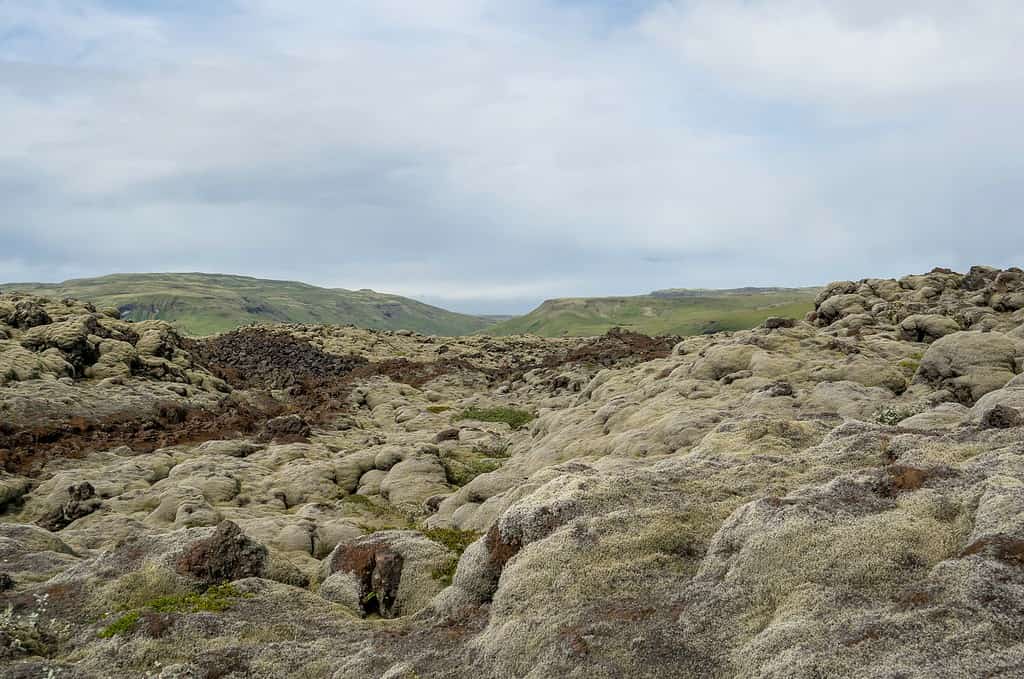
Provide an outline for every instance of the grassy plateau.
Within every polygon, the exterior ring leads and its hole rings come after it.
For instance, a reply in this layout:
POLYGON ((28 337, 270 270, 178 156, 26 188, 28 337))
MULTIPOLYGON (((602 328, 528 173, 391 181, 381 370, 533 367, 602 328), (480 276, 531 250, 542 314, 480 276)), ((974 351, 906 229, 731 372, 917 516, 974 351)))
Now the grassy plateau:
POLYGON ((19 283, 1 285, 0 289, 87 300, 97 305, 119 308, 123 318, 134 320, 165 319, 191 335, 205 335, 229 330, 255 322, 292 322, 354 325, 374 329, 406 329, 424 333, 450 336, 471 334, 493 324, 492 320, 452 312, 404 297, 365 290, 328 289, 297 282, 268 280, 221 274, 172 273, 168 274, 116 274, 97 278, 69 280, 58 284, 19 283))
POLYGON ((549 300, 528 314, 499 323, 483 331, 493 335, 535 334, 542 336, 592 336, 602 334, 614 326, 650 335, 676 334, 692 335, 715 331, 747 329, 755 326, 770 316, 802 317, 812 309, 817 288, 780 289, 776 288, 743 288, 734 290, 665 290, 639 296, 589 298, 566 298, 549 300))

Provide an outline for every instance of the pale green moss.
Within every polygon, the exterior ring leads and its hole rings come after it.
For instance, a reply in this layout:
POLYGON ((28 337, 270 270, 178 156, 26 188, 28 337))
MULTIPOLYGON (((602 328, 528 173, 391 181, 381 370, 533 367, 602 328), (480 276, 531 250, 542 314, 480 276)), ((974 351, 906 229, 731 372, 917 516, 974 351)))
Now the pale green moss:
POLYGON ((502 422, 507 424, 514 430, 518 429, 535 419, 536 415, 523 410, 507 407, 496 407, 494 408, 471 408, 463 411, 457 419, 464 420, 474 420, 486 422, 502 422))

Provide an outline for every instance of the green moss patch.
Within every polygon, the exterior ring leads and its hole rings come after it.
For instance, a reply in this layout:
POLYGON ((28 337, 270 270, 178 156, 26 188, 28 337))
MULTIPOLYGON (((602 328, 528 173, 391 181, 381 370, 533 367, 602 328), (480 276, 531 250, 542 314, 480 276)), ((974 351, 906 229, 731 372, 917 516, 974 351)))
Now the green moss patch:
POLYGON ((341 499, 343 502, 353 506, 367 511, 376 515, 381 515, 386 513, 385 509, 368 498, 367 496, 355 494, 350 494, 341 499))
POLYGON ((160 597, 150 602, 146 607, 156 612, 172 613, 221 612, 230 608, 234 600, 244 596, 230 583, 210 587, 202 594, 191 593, 184 595, 160 597))
POLYGON ((472 531, 462 531, 457 529, 447 528, 430 528, 421 530, 426 537, 446 547, 460 556, 470 544, 474 542, 480 537, 479 533, 472 531))
POLYGON ((445 564, 434 569, 431 574, 434 579, 439 581, 446 586, 451 585, 452 581, 459 559, 467 547, 478 539, 481 535, 473 531, 464 531, 448 528, 435 528, 433 529, 422 529, 421 532, 427 537, 451 550, 455 554, 445 564))
POLYGON ((484 458, 470 459, 442 458, 442 463, 445 469, 446 480, 449 484, 460 487, 465 485, 481 474, 492 472, 499 468, 503 462, 497 460, 484 458))
POLYGON ((123 615, 99 632, 98 636, 105 639, 131 632, 139 621, 140 615, 139 611, 132 611, 123 615))
POLYGON ((178 613, 182 614, 206 612, 222 612, 230 608, 237 599, 251 596, 239 592, 232 584, 227 583, 210 587, 203 594, 190 593, 161 596, 148 601, 138 608, 127 611, 99 632, 99 638, 108 638, 129 633, 136 627, 141 615, 145 611, 160 613, 178 613))

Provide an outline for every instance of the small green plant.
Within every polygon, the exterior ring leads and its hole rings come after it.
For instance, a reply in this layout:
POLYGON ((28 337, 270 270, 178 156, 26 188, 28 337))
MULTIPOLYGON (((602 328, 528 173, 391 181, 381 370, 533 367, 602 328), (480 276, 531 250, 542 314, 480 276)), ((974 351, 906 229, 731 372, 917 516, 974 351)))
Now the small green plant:
POLYGON ((534 419, 536 415, 523 410, 507 407, 496 407, 494 408, 471 408, 464 410, 457 419, 464 420, 474 420, 486 422, 503 422, 507 424, 514 430, 519 429, 534 419))
POLYGON ((504 439, 486 447, 474 448, 473 452, 478 455, 485 457, 505 459, 509 458, 511 454, 510 450, 512 445, 512 440, 504 439))
POLYGON ((875 411, 873 418, 878 423, 889 426, 894 426, 906 419, 922 412, 922 408, 915 406, 898 407, 894 406, 885 406, 875 411))
POLYGON ((441 405, 434 405, 426 407, 426 411, 436 414, 442 413, 451 410, 451 406, 441 405))
POLYGON ((431 574, 434 579, 439 581, 446 586, 451 585, 452 581, 459 559, 467 547, 479 538, 479 534, 473 531, 464 531, 448 528, 425 528, 420 531, 427 537, 454 552, 454 556, 448 559, 445 564, 434 569, 431 574))
POLYGON ((911 358, 901 360, 898 364, 906 373, 911 374, 915 373, 920 365, 920 360, 911 358))
POLYGON ((139 611, 133 611, 123 615, 99 632, 99 637, 104 639, 113 637, 119 635, 129 633, 139 621, 140 615, 139 611))

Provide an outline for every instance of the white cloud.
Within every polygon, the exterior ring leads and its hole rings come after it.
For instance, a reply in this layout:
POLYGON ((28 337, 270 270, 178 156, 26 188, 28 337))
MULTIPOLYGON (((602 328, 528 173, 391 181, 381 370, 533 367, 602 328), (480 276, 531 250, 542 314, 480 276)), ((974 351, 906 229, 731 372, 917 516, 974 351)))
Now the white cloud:
POLYGON ((871 112, 883 116, 901 112, 902 107, 931 101, 931 96, 955 94, 1021 82, 1019 71, 1010 65, 1024 58, 1019 36, 1024 25, 1024 6, 1002 0, 983 3, 924 2, 853 2, 846 0, 783 0, 743 2, 736 0, 698 0, 665 4, 645 19, 644 30, 687 62, 708 69, 729 86, 735 86, 756 94, 811 101, 855 113, 871 112))
POLYGON ((0 127, 18 132, 0 144, 0 238, 17 243, 19 266, 0 263, 0 279, 18 277, 25 267, 90 274, 116 269, 208 269, 410 291, 452 300, 507 299, 695 285, 808 282, 884 266, 897 274, 930 258, 986 259, 1004 264, 1006 248, 984 244, 1013 229, 1022 199, 995 179, 1020 176, 1017 125, 1022 107, 1016 41, 1024 11, 1008 3, 990 3, 984 11, 953 2, 666 2, 609 30, 607 15, 577 4, 442 0, 436 3, 243 0, 235 11, 209 16, 115 12, 88 1, 0 4, 0 31, 23 36, 0 49, 0 127), (916 253, 885 251, 893 235, 920 246, 916 253), (981 214, 985 223, 957 233, 952 222, 981 214), (18 178, 18 189, 4 192, 6 177, 18 178))

